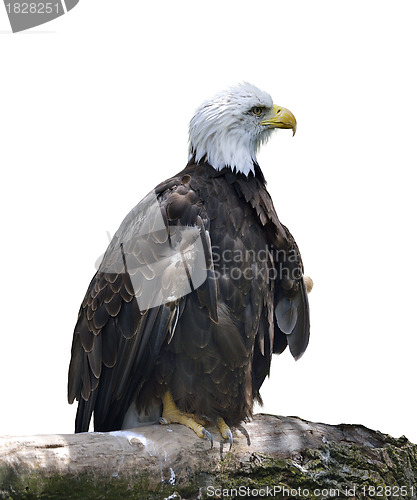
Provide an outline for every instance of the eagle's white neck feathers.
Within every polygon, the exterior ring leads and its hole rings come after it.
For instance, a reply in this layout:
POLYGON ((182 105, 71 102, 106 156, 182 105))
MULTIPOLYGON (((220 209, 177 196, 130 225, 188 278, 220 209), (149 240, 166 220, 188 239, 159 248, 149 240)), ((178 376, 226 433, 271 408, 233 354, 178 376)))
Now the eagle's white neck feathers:
POLYGON ((271 96, 251 84, 245 83, 218 94, 212 99, 204 102, 197 110, 190 123, 189 134, 190 147, 189 152, 189 159, 194 158, 196 162, 205 161, 218 170, 227 167, 247 175, 254 170, 254 163, 257 163, 256 154, 261 143, 266 141, 270 134, 271 130, 259 125, 259 120, 250 111, 257 106, 264 108, 272 108, 273 104, 271 96))

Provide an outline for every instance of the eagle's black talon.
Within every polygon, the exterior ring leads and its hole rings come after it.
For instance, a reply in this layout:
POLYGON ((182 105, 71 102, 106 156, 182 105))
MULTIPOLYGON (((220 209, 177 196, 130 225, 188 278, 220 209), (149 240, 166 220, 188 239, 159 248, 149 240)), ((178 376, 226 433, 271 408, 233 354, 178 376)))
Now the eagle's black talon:
POLYGON ((211 448, 213 448, 213 438, 210 432, 208 431, 204 428, 202 428, 202 433, 210 439, 211 444, 211 448))
POLYGON ((159 418, 159 423, 163 425, 168 425, 168 422, 162 417, 159 418))
POLYGON ((250 446, 251 444, 251 442, 250 437, 248 432, 243 425, 241 425, 241 424, 237 426, 237 429, 245 436, 247 441, 247 445, 250 446))
POLYGON ((230 446, 229 447, 229 452, 232 448, 233 442, 233 437, 232 433, 230 429, 228 429, 227 432, 227 434, 230 446))

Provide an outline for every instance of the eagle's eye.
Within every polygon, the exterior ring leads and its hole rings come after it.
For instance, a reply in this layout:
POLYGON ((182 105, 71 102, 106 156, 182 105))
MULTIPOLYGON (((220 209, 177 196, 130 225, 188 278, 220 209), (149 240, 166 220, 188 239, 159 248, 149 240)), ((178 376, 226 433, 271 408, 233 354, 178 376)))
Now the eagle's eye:
POLYGON ((261 115, 263 112, 263 108, 259 106, 256 106, 252 108, 251 111, 255 116, 261 116, 261 115))

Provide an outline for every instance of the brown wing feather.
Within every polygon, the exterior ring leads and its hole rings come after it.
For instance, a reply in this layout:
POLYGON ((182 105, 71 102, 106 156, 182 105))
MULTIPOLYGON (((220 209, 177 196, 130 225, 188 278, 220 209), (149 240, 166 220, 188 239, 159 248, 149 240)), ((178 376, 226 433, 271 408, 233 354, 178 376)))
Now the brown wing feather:
POLYGON ((289 344, 291 354, 298 360, 306 350, 309 340, 310 326, 308 301, 303 279, 303 265, 300 252, 296 243, 288 228, 279 221, 271 198, 265 186, 264 176, 256 165, 256 174, 249 182, 240 176, 236 176, 235 184, 242 197, 252 206, 265 229, 269 241, 276 272, 276 279, 274 283, 274 296, 271 303, 275 309, 275 315, 270 301, 266 301, 268 320, 261 321, 254 349, 254 393, 259 395, 259 389, 269 370, 271 353, 282 353, 289 344), (287 320, 291 315, 291 321, 287 320), (265 330, 268 324, 268 332, 265 330))
MULTIPOLYGON (((202 242, 204 258, 195 259, 202 272, 212 272, 211 246, 209 234, 204 224, 207 219, 200 199, 187 182, 190 178, 175 177, 161 185, 133 209, 123 221, 108 248, 99 269, 90 284, 82 304, 74 333, 68 383, 68 399, 71 404, 76 398, 79 402, 76 421, 76 432, 87 431, 93 411, 95 430, 106 431, 120 428, 126 411, 138 391, 152 371, 164 340, 174 334, 173 328, 186 297, 181 294, 172 298, 163 295, 175 292, 176 284, 172 282, 178 275, 170 259, 175 249, 181 251, 185 236, 184 228, 196 227, 202 242)), ((199 291, 201 307, 205 307, 212 318, 217 319, 216 291, 213 280, 207 280, 199 291)))

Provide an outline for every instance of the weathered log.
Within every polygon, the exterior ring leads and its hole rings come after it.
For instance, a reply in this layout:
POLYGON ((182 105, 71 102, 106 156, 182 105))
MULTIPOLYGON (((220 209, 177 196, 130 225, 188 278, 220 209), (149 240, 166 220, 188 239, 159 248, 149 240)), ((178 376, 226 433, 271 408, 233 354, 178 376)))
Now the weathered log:
POLYGON ((324 499, 339 498, 417 499, 417 447, 404 437, 397 439, 358 425, 330 425, 309 422, 295 417, 281 417, 261 414, 239 429, 234 429, 234 442, 231 452, 215 428, 209 428, 215 439, 213 450, 207 440, 198 439, 190 429, 177 425, 150 425, 131 430, 106 433, 87 433, 75 435, 47 435, 0 438, 0 498, 108 499, 221 498, 255 498, 259 497, 324 499))

